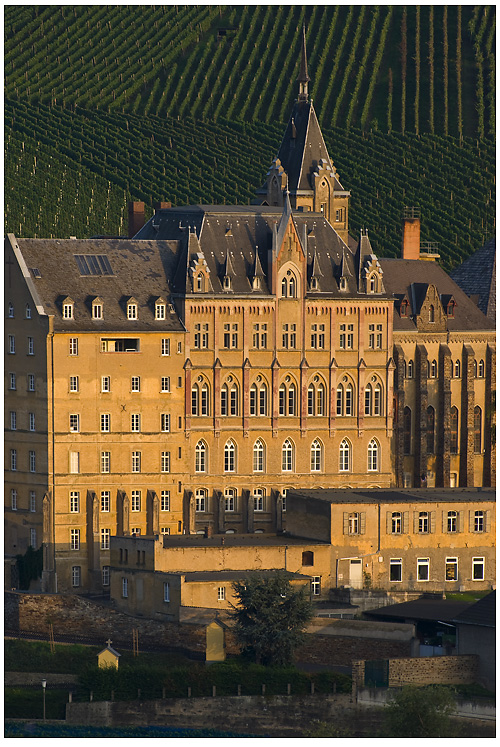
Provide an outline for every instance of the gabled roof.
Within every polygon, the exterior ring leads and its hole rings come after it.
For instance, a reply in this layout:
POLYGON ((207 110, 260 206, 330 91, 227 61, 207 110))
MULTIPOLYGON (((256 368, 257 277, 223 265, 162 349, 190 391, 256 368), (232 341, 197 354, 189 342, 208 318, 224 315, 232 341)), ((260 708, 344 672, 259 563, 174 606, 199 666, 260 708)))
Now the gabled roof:
POLYGON ((365 611, 366 615, 373 617, 412 620, 424 620, 450 622, 460 613, 470 606, 470 602, 448 600, 427 598, 418 599, 397 604, 386 606, 379 609, 365 611))
POLYGON ((451 272, 451 277, 469 297, 478 296, 477 304, 480 309, 491 321, 495 322, 496 316, 496 240, 494 236, 480 249, 451 272))
POLYGON ((494 591, 489 594, 468 607, 464 611, 457 614, 453 621, 455 623, 462 624, 475 625, 485 627, 496 627, 496 592, 494 591))

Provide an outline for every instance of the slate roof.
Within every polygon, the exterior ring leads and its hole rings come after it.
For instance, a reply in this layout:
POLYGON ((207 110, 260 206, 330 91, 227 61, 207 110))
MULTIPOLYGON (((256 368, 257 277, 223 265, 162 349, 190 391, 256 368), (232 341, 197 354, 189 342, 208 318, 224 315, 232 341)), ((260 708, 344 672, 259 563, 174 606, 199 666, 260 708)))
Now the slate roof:
POLYGON ((163 298, 168 305, 170 294, 169 279, 176 265, 177 241, 136 241, 125 239, 92 239, 86 240, 64 239, 12 239, 19 247, 18 255, 25 264, 31 282, 46 314, 54 315, 54 327, 56 331, 86 331, 90 329, 105 332, 117 331, 126 332, 151 331, 185 331, 176 313, 171 313, 168 307, 165 320, 155 320, 155 299, 163 298), (93 256, 105 256, 114 274, 108 275, 82 275, 74 255, 93 256), (61 304, 64 296, 69 296, 74 303, 74 319, 62 319, 61 304), (91 319, 91 300, 98 297, 103 303, 103 320, 91 319), (134 297, 138 305, 138 320, 127 320, 126 300, 134 297), (40 277, 35 277, 30 268, 39 268, 40 277))
POLYGON ((249 569, 245 570, 228 570, 210 571, 180 572, 185 578, 185 582, 200 582, 225 581, 242 580, 250 575, 257 574, 264 577, 271 578, 279 572, 289 579, 296 579, 309 580, 310 576, 296 572, 292 572, 282 569, 249 569))
POLYGON ((451 277, 469 297, 478 296, 477 304, 481 311, 494 323, 496 319, 496 240, 494 236, 480 249, 451 272, 451 277))
POLYGON ((364 614, 375 617, 384 618, 440 621, 451 623, 462 611, 471 606, 469 602, 440 599, 421 598, 419 599, 387 606, 374 610, 365 611, 364 614))
MULTIPOLYGON (((432 284, 436 286, 440 296, 447 296, 452 295, 456 303, 453 317, 447 317, 447 326, 450 331, 485 330, 495 329, 495 324, 483 314, 477 306, 445 271, 435 261, 386 258, 378 258, 383 271, 383 279, 386 292, 396 297, 406 294, 411 306, 411 314, 419 313, 428 286, 432 284)), ((394 331, 417 331, 415 322, 410 316, 401 318, 397 310, 394 314, 394 331)))
POLYGON ((496 592, 494 591, 489 594, 468 607, 464 611, 457 614, 453 621, 455 623, 481 626, 488 627, 496 627, 496 592))
POLYGON ((374 488, 365 490, 345 489, 339 488, 337 489, 318 489, 288 490, 288 496, 296 495, 306 498, 314 498, 334 504, 363 503, 428 503, 441 502, 460 503, 476 501, 495 501, 496 493, 495 488, 437 488, 403 489, 374 488))
MULTIPOLYGON (((205 537, 202 535, 163 535, 163 547, 215 547, 223 545, 229 547, 281 546, 288 546, 292 544, 299 546, 310 546, 311 542, 303 539, 280 535, 254 533, 250 534, 215 534, 209 537, 205 537)), ((319 545, 326 545, 329 543, 319 540, 315 540, 312 544, 319 545)))

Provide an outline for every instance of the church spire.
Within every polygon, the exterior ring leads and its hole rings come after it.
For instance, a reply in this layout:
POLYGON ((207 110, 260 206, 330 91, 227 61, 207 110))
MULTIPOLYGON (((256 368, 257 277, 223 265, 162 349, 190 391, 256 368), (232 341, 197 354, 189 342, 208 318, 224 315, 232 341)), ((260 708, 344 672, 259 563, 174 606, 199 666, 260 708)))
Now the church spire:
POLYGON ((299 94, 298 98, 299 102, 308 102, 308 83, 310 79, 308 75, 307 68, 306 42, 305 29, 305 23, 302 30, 302 43, 301 58, 300 71, 297 80, 299 83, 299 94))

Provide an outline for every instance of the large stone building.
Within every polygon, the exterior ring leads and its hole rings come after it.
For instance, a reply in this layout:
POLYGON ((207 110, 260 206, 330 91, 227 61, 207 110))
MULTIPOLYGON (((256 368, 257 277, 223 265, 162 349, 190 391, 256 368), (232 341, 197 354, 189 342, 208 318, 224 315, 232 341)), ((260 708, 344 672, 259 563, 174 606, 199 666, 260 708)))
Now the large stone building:
POLYGON ((291 489, 494 485, 494 326, 428 254, 420 254, 419 219, 413 212, 404 219, 403 259, 378 259, 365 229, 355 240, 348 233, 349 197, 329 156, 307 90, 307 64, 303 50, 298 97, 277 156, 257 197, 259 204, 240 207, 223 206, 161 207, 144 226, 135 205, 133 239, 50 240, 6 238, 6 553, 11 556, 44 543, 44 588, 97 590, 109 587, 111 535, 199 534, 207 528, 220 533, 276 533, 286 528, 286 492, 291 489))

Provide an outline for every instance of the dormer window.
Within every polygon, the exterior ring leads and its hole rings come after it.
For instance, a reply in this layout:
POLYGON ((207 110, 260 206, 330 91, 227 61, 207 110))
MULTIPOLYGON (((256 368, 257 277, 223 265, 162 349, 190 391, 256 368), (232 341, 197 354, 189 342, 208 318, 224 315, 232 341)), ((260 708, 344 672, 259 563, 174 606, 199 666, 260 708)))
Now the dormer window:
POLYGON ((260 277, 256 276, 255 276, 252 281, 252 290, 260 290, 261 288, 261 281, 260 277))
POLYGON ((8 318, 14 318, 14 305, 10 302, 8 306, 8 318))
POLYGON ((93 301, 92 306, 92 318, 95 319, 102 319, 103 317, 103 306, 101 301, 93 301))
POLYGON ((312 277, 311 280, 310 284, 310 288, 313 292, 314 291, 318 290, 318 282, 316 277, 312 277))
POLYGON ((339 284, 340 291, 346 291, 347 289, 347 278, 344 276, 343 275, 340 279, 340 286, 339 284))
POLYGON ((30 304, 26 304, 25 313, 25 318, 27 319, 31 319, 31 308, 30 304))
POLYGON ((223 289, 226 290, 230 290, 231 288, 231 278, 227 275, 226 274, 223 278, 223 289))
POLYGON ((368 283, 369 293, 373 293, 372 294, 377 292, 377 279, 375 275, 371 275, 369 279, 369 285, 368 283))
POLYGON ((165 320, 166 318, 166 306, 164 302, 162 301, 157 301, 155 304, 155 319, 158 320, 165 320))
POLYGON ((454 311, 455 303, 452 301, 450 301, 447 307, 447 316, 450 317, 454 318, 454 311))
POLYGON ((127 304, 127 319, 132 320, 137 320, 138 318, 138 310, 137 303, 134 301, 129 301, 127 304))
POLYGON ((66 299, 62 305, 62 315, 64 319, 74 319, 74 304, 72 300, 66 299))
POLYGON ((407 317, 408 313, 408 301, 405 299, 401 302, 400 307, 400 316, 403 317, 407 317))
POLYGON ((198 273, 196 277, 195 288, 196 292, 204 292, 204 277, 202 273, 198 273))

